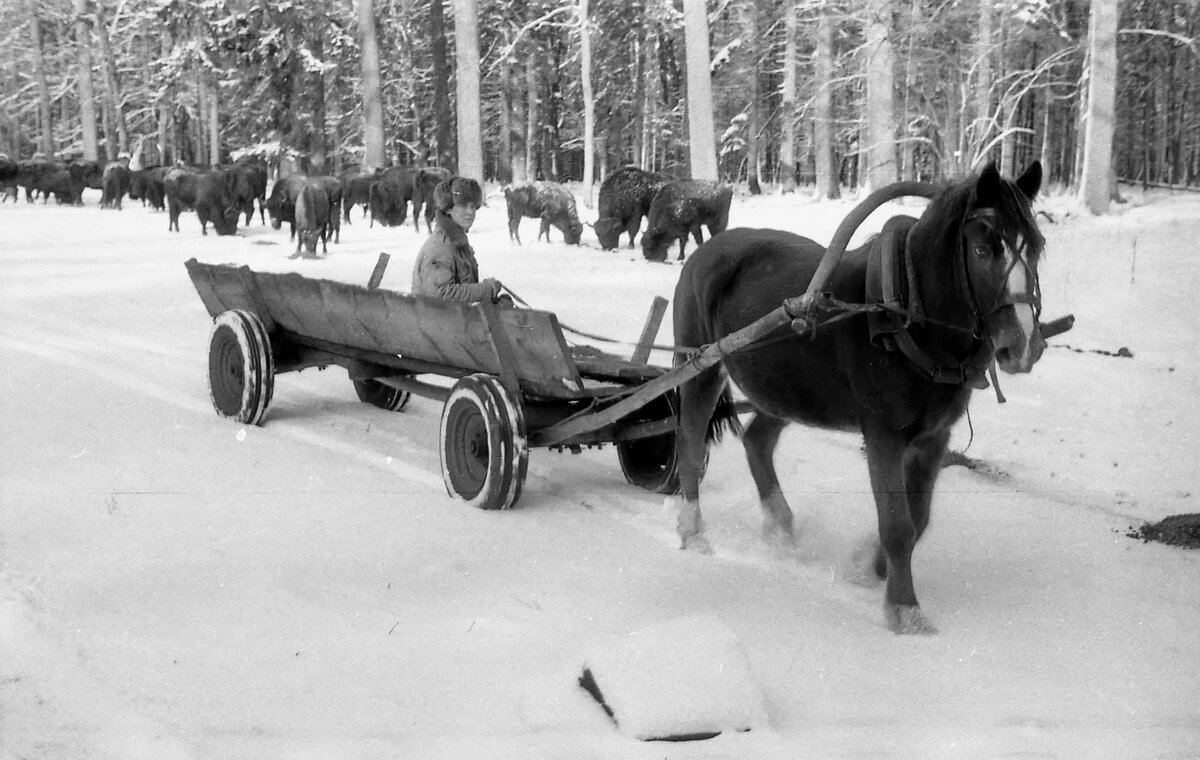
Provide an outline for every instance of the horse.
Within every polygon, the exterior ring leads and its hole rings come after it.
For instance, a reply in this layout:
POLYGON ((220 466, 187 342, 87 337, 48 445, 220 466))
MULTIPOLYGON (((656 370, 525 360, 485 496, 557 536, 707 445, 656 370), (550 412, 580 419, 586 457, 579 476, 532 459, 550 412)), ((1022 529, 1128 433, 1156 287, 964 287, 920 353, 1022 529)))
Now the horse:
MULTIPOLYGON (((928 524, 933 490, 954 424, 964 415, 973 390, 987 387, 986 372, 995 361, 1005 373, 1029 373, 1045 347, 1038 318, 1041 310, 1038 265, 1045 244, 1030 206, 1041 185, 1041 165, 1035 161, 1016 181, 1002 178, 993 163, 968 178, 929 190, 931 200, 919 218, 893 216, 879 235, 844 255, 828 276, 828 296, 847 306, 837 317, 802 333, 785 324, 680 385, 676 437, 681 498, 677 526, 682 548, 709 552, 698 494, 709 445, 727 431, 741 436, 764 516, 764 535, 771 540, 793 541, 793 514, 780 488, 773 457, 781 432, 790 421, 833 429, 861 431, 878 515, 878 539, 869 569, 886 581, 884 608, 889 629, 898 634, 935 634, 936 629, 919 607, 910 566, 913 549, 928 524), (733 381, 756 412, 743 429, 729 390, 733 381)), ((706 346, 754 322, 810 285, 826 251, 815 241, 784 231, 745 228, 726 231, 711 238, 683 265, 675 292, 673 314, 676 346, 706 346)), ((888 193, 886 188, 873 194, 845 220, 833 240, 846 240, 873 209, 904 192, 888 193)))

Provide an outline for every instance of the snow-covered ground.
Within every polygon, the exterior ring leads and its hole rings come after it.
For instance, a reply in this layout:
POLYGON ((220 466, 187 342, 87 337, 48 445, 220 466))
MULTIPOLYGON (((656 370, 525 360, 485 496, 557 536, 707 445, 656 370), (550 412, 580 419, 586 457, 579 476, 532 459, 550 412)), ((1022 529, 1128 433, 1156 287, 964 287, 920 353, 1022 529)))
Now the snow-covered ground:
MULTIPOLYGON (((233 238, 202 237, 193 213, 169 234, 166 216, 131 204, 106 212, 90 190, 85 209, 21 203, 0 210, 0 760, 498 758, 1200 758, 1200 552, 1129 539, 1130 528, 1198 508, 1200 195, 1126 192, 1131 201, 1103 219, 1080 214, 1068 198, 1049 198, 1048 257, 1042 268, 1046 318, 1074 312, 1076 329, 1056 339, 1032 375, 1001 378, 1008 404, 980 391, 953 441, 980 465, 947 468, 938 485, 931 527, 915 553, 917 591, 938 635, 897 638, 884 626, 880 587, 853 584, 850 558, 874 529, 874 509, 857 437, 794 427, 785 432, 777 463, 802 534, 793 550, 762 542, 757 502, 739 442, 729 438, 713 451, 703 492, 713 556, 678 551, 671 501, 626 485, 611 446, 574 456, 536 449, 519 507, 503 514, 475 510, 447 497, 438 471, 438 403, 416 397, 401 414, 360 404, 341 368, 280 375, 265 426, 243 428, 213 414, 206 389, 208 318, 183 269, 188 257, 365 284, 381 250, 393 255, 384 286, 405 290, 421 234, 369 226, 357 215, 323 261, 290 261, 288 236, 256 222, 233 238), (629 725, 719 708, 749 720, 752 730, 689 743, 638 742, 629 725), (586 665, 613 679, 638 714, 616 727, 576 682, 586 665)), ((574 328, 634 341, 655 294, 670 298, 680 266, 646 263, 637 251, 602 252, 589 229, 580 248, 536 241, 536 221, 523 222, 524 247, 509 243, 502 198, 493 195, 471 235, 483 270, 574 328)), ((788 228, 825 241, 852 203, 769 196, 735 198, 731 225, 788 228)))

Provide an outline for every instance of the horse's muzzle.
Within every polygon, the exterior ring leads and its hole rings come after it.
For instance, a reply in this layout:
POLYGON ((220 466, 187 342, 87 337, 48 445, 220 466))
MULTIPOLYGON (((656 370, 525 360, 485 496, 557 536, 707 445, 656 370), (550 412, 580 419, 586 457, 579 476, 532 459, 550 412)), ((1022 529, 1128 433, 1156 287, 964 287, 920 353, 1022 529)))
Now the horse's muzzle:
POLYGON ((996 361, 1001 370, 1008 374, 1029 373, 1045 351, 1046 343, 1040 330, 1036 315, 1032 307, 1026 304, 1017 304, 1003 309, 997 313, 997 326, 992 335, 996 361))

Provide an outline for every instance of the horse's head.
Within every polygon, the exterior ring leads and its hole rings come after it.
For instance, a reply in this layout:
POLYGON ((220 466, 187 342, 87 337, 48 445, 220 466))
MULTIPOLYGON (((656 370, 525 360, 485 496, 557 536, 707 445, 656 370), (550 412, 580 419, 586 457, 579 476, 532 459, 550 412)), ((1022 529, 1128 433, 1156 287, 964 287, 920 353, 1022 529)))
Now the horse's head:
POLYGON ((999 368, 1008 373, 1029 372, 1041 356, 1046 344, 1040 332, 1041 293, 1038 278, 1038 266, 1044 244, 1030 205, 1040 187, 1042 176, 1041 164, 1035 161, 1016 181, 1002 179, 994 164, 989 164, 978 177, 973 200, 966 211, 961 234, 967 286, 979 328, 991 341, 999 368))

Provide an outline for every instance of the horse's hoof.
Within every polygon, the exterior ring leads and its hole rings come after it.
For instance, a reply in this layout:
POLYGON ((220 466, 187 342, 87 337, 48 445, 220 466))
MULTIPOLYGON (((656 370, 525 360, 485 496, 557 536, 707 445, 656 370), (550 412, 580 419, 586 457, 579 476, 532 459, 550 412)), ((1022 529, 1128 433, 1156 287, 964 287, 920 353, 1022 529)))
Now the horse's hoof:
POLYGON ((919 606, 897 605, 885 605, 885 610, 890 630, 897 635, 931 635, 937 633, 937 629, 920 610, 919 606))
POLYGON ((707 538, 702 534, 694 534, 681 537, 681 550, 692 551, 700 554, 711 555, 713 551, 712 547, 707 538))

